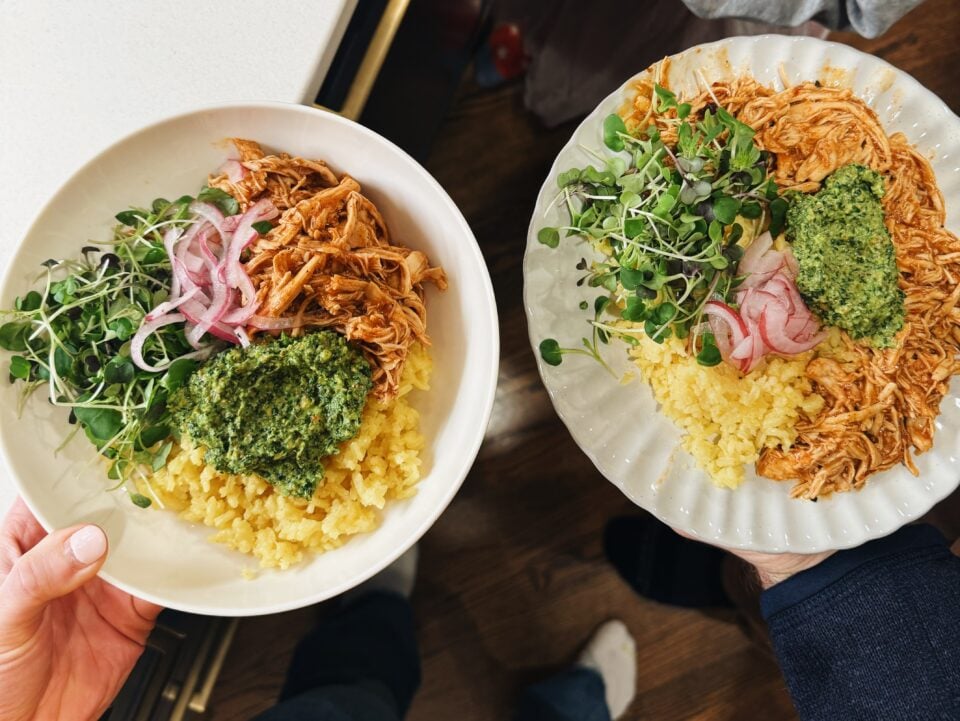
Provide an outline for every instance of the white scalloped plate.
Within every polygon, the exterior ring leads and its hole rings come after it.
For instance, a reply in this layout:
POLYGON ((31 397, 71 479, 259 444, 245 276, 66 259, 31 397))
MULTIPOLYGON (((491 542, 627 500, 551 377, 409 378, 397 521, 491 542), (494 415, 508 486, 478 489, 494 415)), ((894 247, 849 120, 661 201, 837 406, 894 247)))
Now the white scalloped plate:
MULTIPOLYGON (((604 100, 585 120, 557 157, 540 192, 528 234, 524 266, 524 297, 530 337, 543 379, 555 407, 573 437, 598 469, 633 501, 673 527, 718 545, 768 552, 810 552, 853 546, 888 533, 921 515, 957 487, 960 471, 955 449, 960 449, 960 401, 956 379, 942 405, 933 450, 916 457, 919 478, 900 466, 872 477, 861 492, 835 494, 816 503, 789 499, 790 484, 759 478, 750 467, 744 485, 733 491, 716 488, 679 446, 680 432, 658 409, 648 385, 637 382, 622 386, 589 357, 567 355, 560 367, 544 365, 536 349, 543 338, 557 338, 562 345, 578 342, 587 327, 578 303, 593 297, 575 285, 578 275, 575 265, 584 252, 579 244, 565 241, 554 251, 536 242, 536 233, 543 225, 561 225, 561 210, 555 205, 557 172, 595 160, 583 148, 602 149, 602 119, 619 108, 628 96, 630 80, 604 100)), ((948 208, 948 229, 960 232, 960 121, 942 101, 908 75, 885 62, 843 45, 810 38, 769 35, 729 39, 693 48, 671 58, 670 86, 688 94, 696 91, 695 70, 701 70, 709 82, 746 73, 779 89, 781 64, 790 82, 819 79, 826 84, 849 86, 877 112, 887 132, 902 131, 931 160, 948 208)), ((604 352, 621 373, 630 369, 624 353, 614 346, 604 352)))

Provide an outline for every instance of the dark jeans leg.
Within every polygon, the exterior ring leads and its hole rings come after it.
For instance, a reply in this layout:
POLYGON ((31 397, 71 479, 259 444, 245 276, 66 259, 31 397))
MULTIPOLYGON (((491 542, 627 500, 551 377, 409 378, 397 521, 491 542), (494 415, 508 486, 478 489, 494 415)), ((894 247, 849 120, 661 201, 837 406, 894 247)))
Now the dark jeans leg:
POLYGON ((254 721, 401 721, 402 716, 398 715, 396 703, 387 687, 377 682, 361 682, 347 685, 327 685, 315 688, 281 702, 257 717, 254 721))
POLYGON ((325 620, 298 645, 278 705, 258 717, 257 721, 394 721, 403 718, 420 683, 420 664, 412 611, 406 599, 396 594, 373 592, 356 599, 325 620))
POLYGON ((604 682, 596 671, 581 667, 575 667, 528 688, 523 692, 514 721, 611 721, 605 698, 604 682))

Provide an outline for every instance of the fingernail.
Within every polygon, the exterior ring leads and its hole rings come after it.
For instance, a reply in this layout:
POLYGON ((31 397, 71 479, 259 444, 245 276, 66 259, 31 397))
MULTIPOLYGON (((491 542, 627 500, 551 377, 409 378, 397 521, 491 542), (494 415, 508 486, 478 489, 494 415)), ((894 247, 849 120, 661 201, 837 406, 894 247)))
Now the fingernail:
POLYGON ((107 550, 107 540, 103 531, 95 525, 88 525, 75 532, 68 540, 68 545, 70 552, 76 561, 82 565, 89 565, 100 559, 107 550))

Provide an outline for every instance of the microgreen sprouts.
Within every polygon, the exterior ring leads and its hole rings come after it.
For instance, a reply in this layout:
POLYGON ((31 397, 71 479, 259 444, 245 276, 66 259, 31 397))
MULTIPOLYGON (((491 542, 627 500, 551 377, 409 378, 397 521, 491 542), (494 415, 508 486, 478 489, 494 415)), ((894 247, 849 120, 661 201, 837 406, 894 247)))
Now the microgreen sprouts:
MULTIPOLYGON (((41 288, 16 299, 12 310, 3 312, 5 322, 0 327, 0 347, 14 353, 9 364, 9 381, 21 383, 20 410, 31 393, 46 386, 50 404, 70 409, 70 422, 81 428, 100 453, 111 460, 108 476, 122 484, 133 476, 146 477, 138 468, 161 468, 169 454, 171 429, 166 408, 167 397, 183 384, 197 364, 196 354, 185 339, 182 324, 171 324, 150 335, 143 352, 151 363, 168 366, 162 373, 152 373, 136 368, 130 356, 130 341, 146 314, 169 295, 171 270, 162 235, 168 227, 186 227, 192 222, 187 209, 193 197, 185 196, 173 202, 157 198, 149 209, 133 208, 117 214, 118 225, 111 241, 83 248, 81 258, 45 261, 41 288)), ((139 506, 148 506, 151 500, 135 492, 130 499, 139 506)), ((224 201, 214 193, 211 202, 224 201)))
MULTIPOLYGON (((659 343, 673 336, 683 339, 693 334, 693 353, 702 365, 717 365, 720 356, 712 334, 703 330, 703 307, 712 297, 729 301, 741 280, 736 270, 743 251, 738 244, 746 228, 770 218, 773 233, 782 225, 786 206, 769 174, 770 156, 755 145, 754 131, 723 108, 712 105, 693 115, 691 104, 679 102, 671 90, 655 85, 655 109, 662 127, 673 129, 671 142, 666 144, 656 123, 632 135, 619 115, 609 115, 602 124, 603 143, 609 152, 598 158, 603 167, 572 168, 558 174, 559 198, 570 218, 567 225, 539 229, 538 242, 555 249, 564 235, 586 238, 599 253, 594 261, 581 260, 576 268, 585 272, 577 284, 604 289, 621 319, 641 325, 648 336, 659 343)), ((540 345, 541 356, 547 364, 558 365, 563 354, 577 352, 599 358, 595 336, 583 339, 584 349, 564 349, 552 338, 540 345)), ((602 343, 612 334, 636 342, 635 336, 615 325, 599 324, 599 311, 591 321, 594 333, 603 333, 602 343)))
MULTIPOLYGON (((594 309, 594 318, 592 322, 592 338, 581 338, 581 348, 562 348, 555 339, 546 339, 540 343, 539 348, 543 360, 550 365, 559 365, 562 361, 562 356, 567 354, 584 355, 592 358, 598 362, 609 372, 613 374, 612 370, 605 361, 599 351, 600 344, 608 344, 612 332, 617 330, 606 324, 601 322, 600 318, 612 301, 608 295, 597 296, 593 305, 594 309)), ((581 309, 587 309, 590 305, 585 301, 581 303, 581 309)))

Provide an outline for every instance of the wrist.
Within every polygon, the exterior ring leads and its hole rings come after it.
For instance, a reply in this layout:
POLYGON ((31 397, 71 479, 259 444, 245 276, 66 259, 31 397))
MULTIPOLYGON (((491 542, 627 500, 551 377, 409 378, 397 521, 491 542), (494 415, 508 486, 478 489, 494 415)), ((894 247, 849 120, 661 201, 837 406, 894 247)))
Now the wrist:
POLYGON ((756 572, 758 580, 762 589, 766 590, 777 584, 782 582, 794 575, 794 572, 780 572, 770 571, 757 567, 756 572))
POLYGON ((767 554, 744 551, 735 551, 735 553, 754 567, 760 585, 765 590, 785 581, 799 573, 814 567, 833 554, 833 550, 815 554, 803 555, 786 553, 782 554, 767 554))

